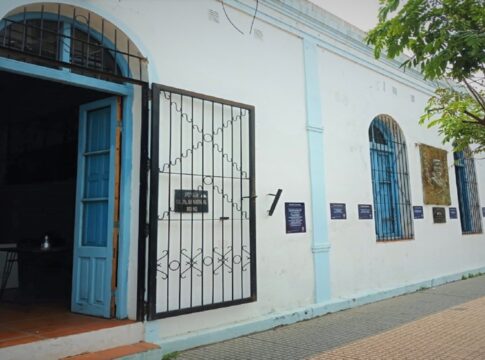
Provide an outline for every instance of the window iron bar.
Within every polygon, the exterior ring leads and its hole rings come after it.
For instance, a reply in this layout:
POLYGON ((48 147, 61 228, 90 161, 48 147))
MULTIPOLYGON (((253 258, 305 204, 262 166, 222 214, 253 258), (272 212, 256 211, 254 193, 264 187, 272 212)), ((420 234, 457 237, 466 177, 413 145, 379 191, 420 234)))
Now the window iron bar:
MULTIPOLYGON (((115 27, 115 47, 109 47, 91 37, 91 12, 87 16, 87 24, 78 23, 73 19, 77 19, 76 8, 73 8, 72 19, 63 20, 59 4, 55 20, 47 20, 45 9, 42 8, 40 18, 31 20, 27 18, 27 8, 24 9, 23 16, 20 21, 7 18, 3 18, 0 22, 3 26, 0 30, 0 49, 4 55, 22 60, 36 62, 40 61, 44 64, 51 64, 56 67, 72 68, 78 70, 85 69, 88 75, 106 75, 113 79, 141 84, 145 84, 143 66, 147 62, 146 58, 133 53, 129 39, 127 39, 127 51, 120 50, 117 46, 118 40, 118 32, 115 27), (122 56, 127 64, 125 69, 129 71, 131 64, 138 62, 138 73, 127 71, 125 75, 120 71, 117 62, 122 56), (66 44, 70 44, 71 57, 69 61, 64 60, 62 54, 66 44), (87 26, 86 39, 76 37, 76 31, 82 31, 83 26, 87 26), (72 30, 70 34, 65 33, 62 24, 66 22, 70 22, 72 30), (114 58, 114 66, 106 66, 106 53, 114 58)), ((101 40, 105 42, 105 23, 103 18, 101 22, 101 40)))

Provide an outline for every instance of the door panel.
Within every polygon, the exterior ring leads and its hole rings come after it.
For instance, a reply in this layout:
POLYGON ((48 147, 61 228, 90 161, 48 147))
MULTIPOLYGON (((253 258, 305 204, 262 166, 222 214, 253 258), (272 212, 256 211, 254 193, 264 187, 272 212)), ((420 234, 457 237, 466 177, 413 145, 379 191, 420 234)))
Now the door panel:
POLYGON ((111 283, 112 274, 113 240, 115 152, 116 106, 116 98, 109 98, 80 106, 78 161, 75 232, 73 255, 73 282, 71 308, 73 312, 110 318, 110 307, 112 294, 111 283))

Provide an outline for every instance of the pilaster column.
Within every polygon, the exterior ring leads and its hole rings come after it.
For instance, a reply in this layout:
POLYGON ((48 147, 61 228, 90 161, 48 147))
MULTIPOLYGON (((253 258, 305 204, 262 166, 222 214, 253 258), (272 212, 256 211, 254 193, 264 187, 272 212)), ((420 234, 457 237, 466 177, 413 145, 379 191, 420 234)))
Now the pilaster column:
POLYGON ((316 43, 306 37, 303 41, 307 121, 307 134, 308 138, 311 190, 312 202, 311 206, 312 210, 312 250, 314 261, 315 295, 315 302, 318 303, 324 302, 329 300, 331 296, 330 281, 330 269, 329 252, 331 246, 328 237, 328 223, 327 204, 325 188, 324 150, 323 123, 321 108, 321 96, 319 84, 318 63, 318 51, 316 43))

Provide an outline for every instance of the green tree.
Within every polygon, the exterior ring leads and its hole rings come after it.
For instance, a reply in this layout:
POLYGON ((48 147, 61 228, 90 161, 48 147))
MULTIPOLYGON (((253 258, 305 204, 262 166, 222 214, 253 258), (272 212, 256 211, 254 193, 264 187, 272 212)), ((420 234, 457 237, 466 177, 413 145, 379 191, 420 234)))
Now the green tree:
POLYGON ((438 81, 438 86, 433 97, 430 98, 420 121, 431 126, 437 126, 445 141, 454 144, 456 150, 461 150, 471 144, 478 144, 477 152, 485 150, 485 0, 408 0, 403 3, 398 0, 380 0, 379 23, 367 35, 367 43, 373 45, 376 58, 380 57, 384 51, 389 58, 395 58, 403 54, 410 55, 401 63, 404 68, 416 68, 423 74, 425 79, 438 81))

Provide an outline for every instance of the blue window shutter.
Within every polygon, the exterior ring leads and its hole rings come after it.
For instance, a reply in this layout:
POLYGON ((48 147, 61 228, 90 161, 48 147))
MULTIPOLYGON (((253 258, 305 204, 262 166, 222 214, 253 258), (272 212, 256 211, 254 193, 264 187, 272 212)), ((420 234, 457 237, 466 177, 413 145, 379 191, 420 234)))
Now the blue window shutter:
POLYGON ((479 200, 476 178, 474 161, 470 150, 463 151, 454 153, 454 160, 457 189, 459 205, 461 226, 463 234, 477 233, 481 233, 482 231, 479 200))
POLYGON ((378 116, 373 120, 369 129, 370 152, 375 225, 377 240, 394 240, 413 237, 413 229, 407 165, 407 156, 405 144, 401 131, 393 119, 388 116, 378 116))

